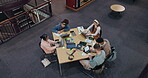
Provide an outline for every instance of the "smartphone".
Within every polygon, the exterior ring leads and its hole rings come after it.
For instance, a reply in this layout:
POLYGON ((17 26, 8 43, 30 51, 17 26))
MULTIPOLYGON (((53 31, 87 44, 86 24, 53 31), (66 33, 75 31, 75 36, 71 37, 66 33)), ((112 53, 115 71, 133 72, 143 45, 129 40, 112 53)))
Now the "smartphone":
POLYGON ((94 40, 94 38, 93 37, 89 37, 90 40, 94 40))

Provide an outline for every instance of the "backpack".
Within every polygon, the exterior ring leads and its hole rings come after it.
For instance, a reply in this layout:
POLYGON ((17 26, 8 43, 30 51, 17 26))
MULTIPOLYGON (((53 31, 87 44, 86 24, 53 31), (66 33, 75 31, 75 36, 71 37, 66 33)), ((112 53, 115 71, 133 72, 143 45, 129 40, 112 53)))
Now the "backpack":
POLYGON ((107 57, 108 59, 106 60, 110 62, 113 61, 117 58, 117 52, 115 51, 115 47, 111 47, 111 51, 112 51, 107 57))

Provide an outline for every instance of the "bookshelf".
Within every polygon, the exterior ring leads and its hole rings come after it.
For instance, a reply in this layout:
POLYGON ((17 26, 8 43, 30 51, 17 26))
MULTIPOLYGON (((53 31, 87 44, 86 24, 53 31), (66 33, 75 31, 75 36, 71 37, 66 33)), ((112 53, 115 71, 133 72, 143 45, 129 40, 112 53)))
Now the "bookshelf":
POLYGON ((96 0, 66 0, 66 8, 70 9, 74 11, 78 11, 88 5, 94 1, 96 0))

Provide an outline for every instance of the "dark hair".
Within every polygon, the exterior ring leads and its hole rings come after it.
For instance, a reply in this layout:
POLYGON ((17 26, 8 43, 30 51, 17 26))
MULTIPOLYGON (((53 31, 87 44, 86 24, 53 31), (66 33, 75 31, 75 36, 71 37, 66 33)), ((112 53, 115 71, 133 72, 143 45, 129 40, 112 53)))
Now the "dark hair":
POLYGON ((99 44, 95 44, 94 47, 94 49, 98 49, 97 50, 101 48, 99 44))
POLYGON ((47 36, 47 34, 42 34, 44 35, 40 36, 41 39, 46 40, 47 36))
POLYGON ((64 19, 61 23, 65 25, 69 24, 69 20, 68 19, 64 19))
POLYGON ((104 42, 103 38, 99 38, 95 41, 99 43, 104 42))

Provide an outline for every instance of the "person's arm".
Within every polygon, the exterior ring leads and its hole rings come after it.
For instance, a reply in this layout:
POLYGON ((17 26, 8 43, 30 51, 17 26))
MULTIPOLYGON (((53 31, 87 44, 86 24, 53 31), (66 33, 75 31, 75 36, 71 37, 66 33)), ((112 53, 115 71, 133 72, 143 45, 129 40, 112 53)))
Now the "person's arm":
POLYGON ((49 51, 47 52, 53 53, 54 51, 57 47, 55 46, 51 47, 47 47, 45 48, 49 51))
POLYGON ((64 31, 69 31, 70 30, 70 26, 68 24, 66 27, 65 25, 64 31))
POLYGON ((86 32, 90 31, 88 30, 92 28, 94 24, 91 24, 86 30, 86 32))
POLYGON ((56 44, 58 42, 48 39, 48 42, 51 44, 56 44))
POLYGON ((101 28, 99 27, 97 27, 97 31, 93 34, 91 34, 91 36, 95 36, 99 33, 100 35, 100 32, 101 28))
POLYGON ((52 47, 51 48, 50 43, 44 43, 42 40, 41 45, 41 47, 44 51, 46 54, 51 53, 53 53, 56 48, 56 46, 52 47))
POLYGON ((57 33, 59 28, 59 24, 55 26, 52 30, 52 32, 53 32, 57 33))

